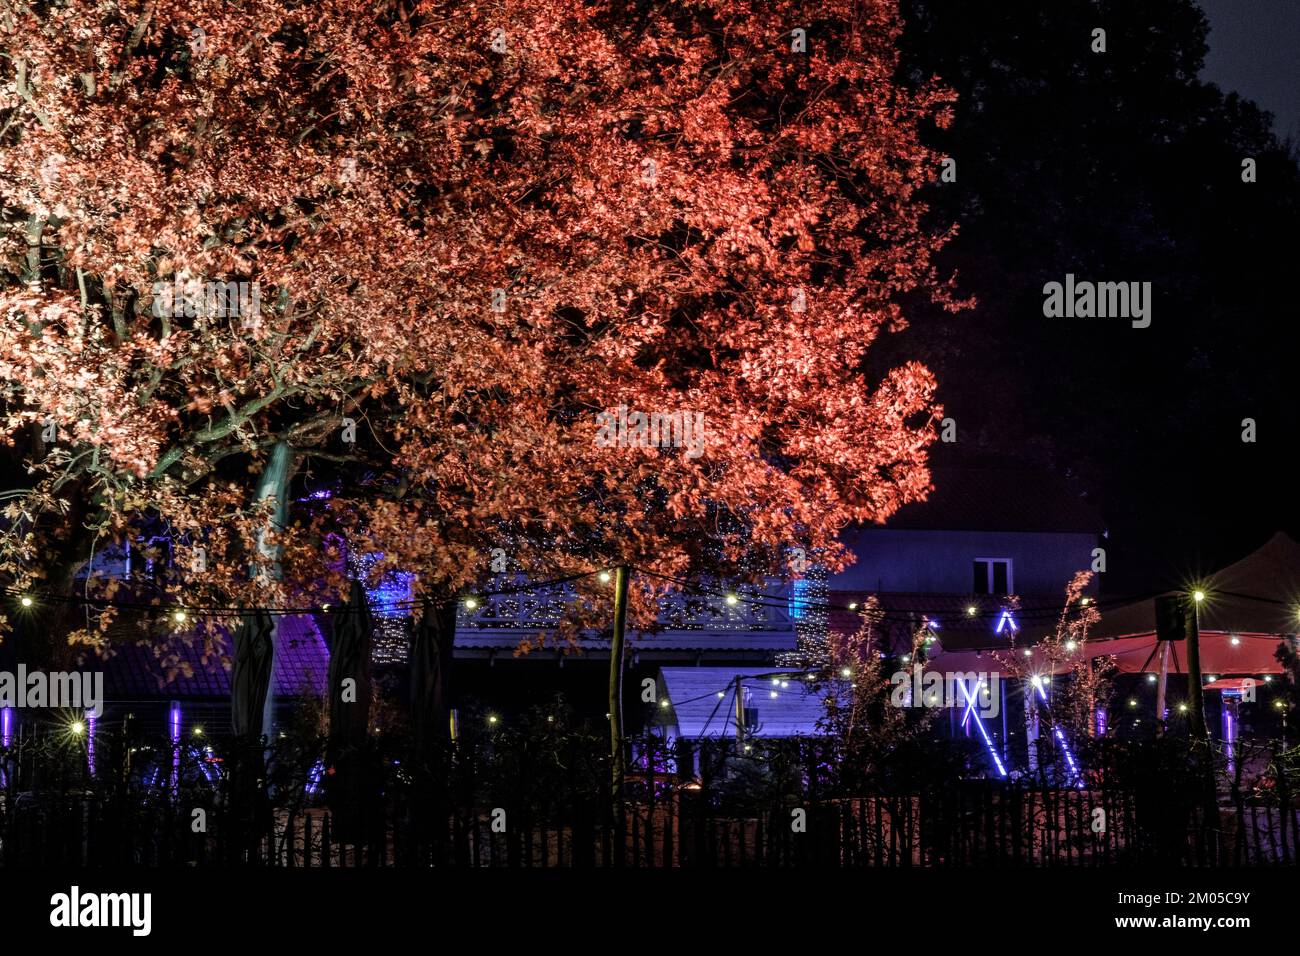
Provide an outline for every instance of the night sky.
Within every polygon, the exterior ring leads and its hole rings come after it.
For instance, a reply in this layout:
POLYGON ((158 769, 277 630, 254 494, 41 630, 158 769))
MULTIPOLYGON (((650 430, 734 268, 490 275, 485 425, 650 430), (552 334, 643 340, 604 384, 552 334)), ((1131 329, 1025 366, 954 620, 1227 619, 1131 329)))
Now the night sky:
POLYGON ((1300 3, 1295 0, 1198 0, 1210 21, 1209 51, 1201 78, 1252 99, 1275 115, 1275 129, 1280 137, 1288 136, 1300 141, 1300 71, 1297 67, 1300 52, 1300 3))
POLYGON ((903 73, 915 81, 937 76, 957 94, 953 125, 931 136, 934 147, 960 159, 960 176, 928 193, 938 221, 957 222, 960 232, 940 258, 976 306, 955 316, 914 310, 912 326, 881 350, 882 362, 918 358, 935 371, 945 412, 961 425, 956 444, 934 446, 935 464, 1026 465, 1056 473, 1097 508, 1109 533, 1105 591, 1123 595, 1185 584, 1242 557, 1280 530, 1300 538, 1293 460, 1300 408, 1293 394, 1295 356, 1300 353, 1293 275, 1300 248, 1300 170, 1283 141, 1300 121, 1300 1, 1140 0, 1110 4, 1008 0, 995 6, 904 0, 903 73), (1135 331, 1125 323, 1044 317, 1043 288, 1069 274, 1102 281, 1151 282, 1154 304, 1151 327, 1135 331), (1101 24, 1108 30, 1108 50, 1090 51, 1086 38, 1101 24), (1260 175, 1251 183, 1241 176, 1246 157, 1258 163, 1260 175), (1242 436, 1246 421, 1254 422, 1255 440, 1242 436))

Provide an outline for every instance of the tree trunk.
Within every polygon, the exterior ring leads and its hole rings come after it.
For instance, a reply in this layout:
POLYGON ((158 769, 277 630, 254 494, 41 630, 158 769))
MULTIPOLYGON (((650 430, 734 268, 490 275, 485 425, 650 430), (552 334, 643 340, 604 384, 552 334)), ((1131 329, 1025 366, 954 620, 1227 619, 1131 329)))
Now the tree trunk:
MULTIPOLYGON (((257 543, 257 562, 254 573, 265 573, 278 580, 281 572, 279 561, 281 548, 267 539, 269 533, 278 534, 285 528, 288 514, 288 487, 295 469, 295 457, 289 444, 282 440, 274 446, 258 485, 256 499, 258 503, 272 500, 272 508, 267 526, 259 536, 257 543)), ((275 659, 278 655, 279 638, 278 633, 280 617, 272 615, 272 678, 268 689, 263 713, 262 732, 268 741, 272 739, 273 725, 275 659)))

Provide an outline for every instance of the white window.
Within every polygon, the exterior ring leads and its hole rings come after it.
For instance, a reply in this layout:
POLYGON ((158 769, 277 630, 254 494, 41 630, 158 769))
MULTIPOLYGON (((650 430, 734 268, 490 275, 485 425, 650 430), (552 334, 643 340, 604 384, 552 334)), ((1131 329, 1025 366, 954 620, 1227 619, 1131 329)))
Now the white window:
POLYGON ((1012 560, 1008 558, 976 558, 973 563, 973 594, 1007 595, 1014 593, 1014 586, 1012 568, 1012 560))

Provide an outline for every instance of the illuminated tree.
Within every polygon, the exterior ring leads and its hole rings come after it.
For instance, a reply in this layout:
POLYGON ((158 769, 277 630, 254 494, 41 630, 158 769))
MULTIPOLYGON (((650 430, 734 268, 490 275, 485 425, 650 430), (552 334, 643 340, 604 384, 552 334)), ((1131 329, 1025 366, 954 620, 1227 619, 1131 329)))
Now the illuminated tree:
POLYGON ((73 0, 11 6, 0 24, 5 79, 0 166, 6 281, 0 299, 3 428, 32 469, 31 488, 9 502, 0 557, 9 580, 70 582, 68 568, 147 519, 168 529, 177 570, 157 594, 196 603, 327 598, 340 562, 323 537, 328 531, 417 574, 420 593, 446 596, 487 574, 491 547, 505 547, 512 566, 540 574, 630 562, 672 575, 780 564, 791 543, 840 561, 834 535, 849 521, 879 521, 927 490, 926 451, 937 416, 932 375, 913 361, 869 377, 864 358, 878 337, 905 325, 904 302, 919 295, 958 308, 930 261, 950 233, 925 224, 916 192, 940 162, 918 142, 921 123, 946 123, 948 95, 938 87, 909 92, 891 82, 899 24, 891 0, 720 0, 649 7, 522 0, 486 5, 411 2, 73 0), (667 415, 677 426, 652 447, 636 413, 667 415), (290 508, 295 481, 333 494, 290 508), (703 424, 702 446, 682 440, 682 416, 703 424), (632 429, 600 432, 625 405, 632 429), (249 572, 279 562, 284 582, 249 572), (258 561, 258 537, 279 552, 258 561))

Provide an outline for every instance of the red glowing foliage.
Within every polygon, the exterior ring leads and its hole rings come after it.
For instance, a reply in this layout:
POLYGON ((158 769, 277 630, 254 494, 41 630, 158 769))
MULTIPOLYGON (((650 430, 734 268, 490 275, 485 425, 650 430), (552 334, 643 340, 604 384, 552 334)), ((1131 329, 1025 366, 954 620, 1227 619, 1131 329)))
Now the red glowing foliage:
POLYGON ((298 515, 281 537, 286 576, 301 590, 322 579, 330 527, 420 574, 420 588, 446 593, 484 575, 494 545, 531 573, 588 569, 625 561, 677 576, 708 568, 775 568, 790 545, 835 554, 834 535, 848 522, 881 520, 929 488, 926 453, 938 416, 932 375, 914 362, 868 377, 864 358, 880 335, 903 326, 906 297, 924 294, 957 308, 931 260, 949 233, 926 224, 917 192, 941 162, 917 138, 922 123, 946 121, 946 92, 904 89, 893 80, 898 23, 893 0, 716 0, 645 7, 539 0, 493 3, 77 0, 12 7, 0 25, 5 85, 0 93, 0 194, 6 207, 0 321, 1 416, 10 439, 51 420, 60 438, 31 457, 36 487, 5 525, 5 568, 20 577, 40 562, 27 535, 69 495, 87 499, 91 526, 118 535, 143 513, 204 539, 211 563, 182 587, 249 600, 248 545, 261 523, 255 478, 277 441, 293 446, 298 473, 354 475, 315 517, 298 515), (602 445, 597 414, 622 405, 634 411, 704 415, 703 450, 602 445), (157 314, 155 286, 177 276, 258 284, 259 319, 157 314), (357 422, 355 445, 340 441, 345 418, 357 422))

